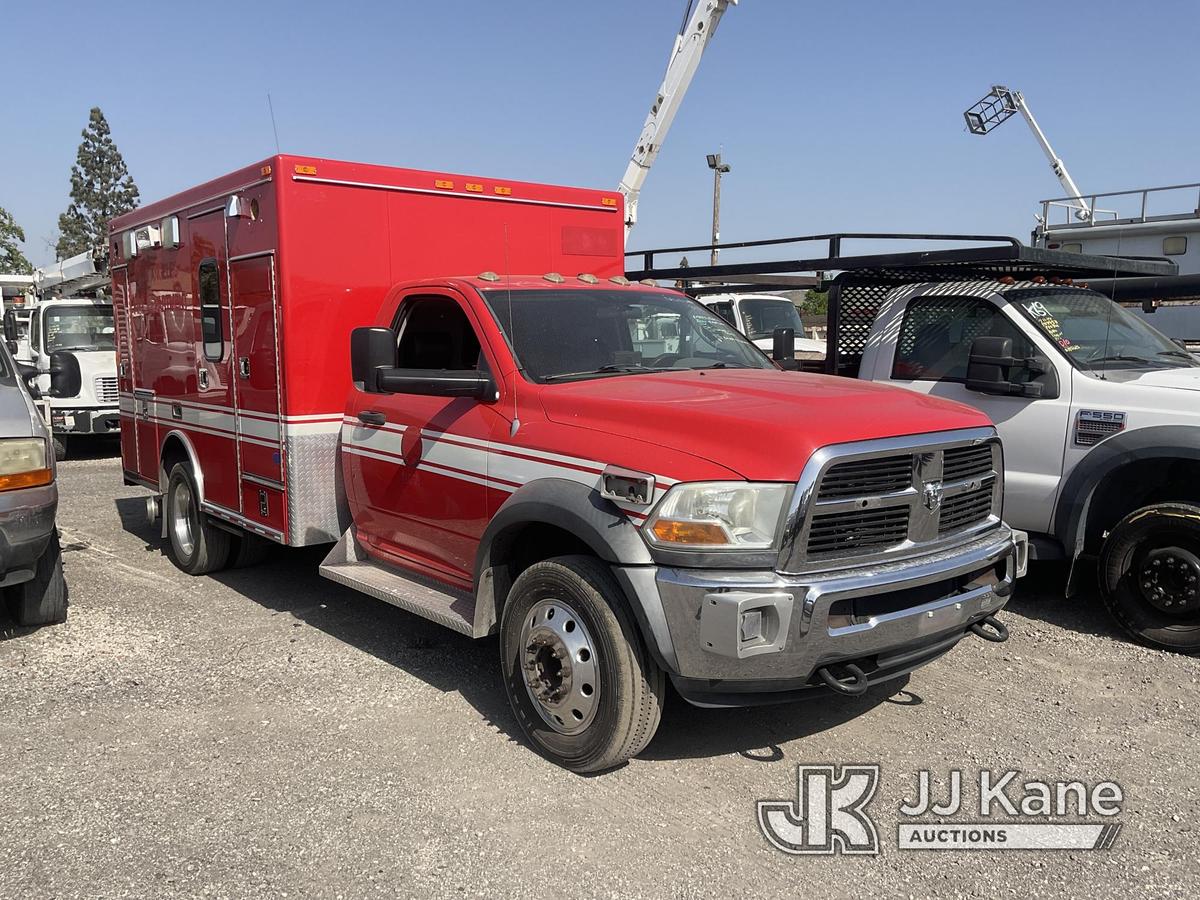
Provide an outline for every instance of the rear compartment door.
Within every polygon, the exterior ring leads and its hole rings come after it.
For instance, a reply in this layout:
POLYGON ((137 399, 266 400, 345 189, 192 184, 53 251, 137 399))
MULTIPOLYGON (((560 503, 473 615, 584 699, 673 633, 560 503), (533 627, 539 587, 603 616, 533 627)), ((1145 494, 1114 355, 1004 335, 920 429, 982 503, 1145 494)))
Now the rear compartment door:
POLYGON ((234 366, 237 395, 237 427, 243 516, 283 534, 286 521, 279 372, 277 299, 273 250, 231 258, 229 265, 233 315, 234 366))

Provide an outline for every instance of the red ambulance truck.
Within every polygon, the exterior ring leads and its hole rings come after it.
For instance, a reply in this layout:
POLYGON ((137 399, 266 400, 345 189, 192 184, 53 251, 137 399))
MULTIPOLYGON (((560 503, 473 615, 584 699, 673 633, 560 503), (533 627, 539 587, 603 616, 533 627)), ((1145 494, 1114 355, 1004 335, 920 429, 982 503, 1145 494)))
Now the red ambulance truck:
POLYGON ((538 751, 574 771, 604 770, 640 752, 657 728, 668 679, 686 700, 708 706, 788 700, 817 690, 854 695, 941 656, 969 633, 999 642, 1008 634, 994 616, 1008 599, 1023 558, 1023 540, 1001 522, 1002 452, 989 420, 965 406, 848 379, 784 372, 719 317, 679 293, 623 278, 623 209, 619 193, 278 155, 112 221, 112 279, 117 319, 123 465, 126 481, 150 488, 173 561, 197 575, 251 560, 267 540, 290 546, 333 544, 320 574, 476 638, 498 632, 505 686, 519 725, 538 751))

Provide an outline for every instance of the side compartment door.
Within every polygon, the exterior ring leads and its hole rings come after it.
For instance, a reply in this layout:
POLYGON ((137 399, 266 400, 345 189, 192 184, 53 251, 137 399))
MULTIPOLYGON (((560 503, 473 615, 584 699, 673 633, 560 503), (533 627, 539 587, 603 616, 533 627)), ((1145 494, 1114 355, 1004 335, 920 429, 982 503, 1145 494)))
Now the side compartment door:
MULTIPOLYGON (((1004 518, 1016 527, 1033 531, 1048 531, 1060 482, 1071 408, 1071 373, 1060 368, 1067 363, 1009 309, 987 299, 975 297, 929 295, 912 298, 893 314, 903 316, 898 326, 876 328, 884 334, 896 334, 892 354, 879 353, 872 379, 890 382, 926 394, 960 402, 981 410, 995 423, 1003 444, 1005 469, 1004 518), (968 390, 965 385, 968 360, 972 342, 979 336, 1012 337, 1014 357, 1043 356, 1058 372, 1059 396, 1055 398, 996 396, 968 390)), ((1025 371, 1025 378, 1034 381, 1035 374, 1025 371)))
POLYGON ((278 323, 273 252, 268 252, 232 259, 229 264, 233 318, 233 337, 237 402, 237 426, 243 515, 284 535, 286 528, 278 349, 278 323))
POLYGON ((191 309, 197 323, 193 371, 184 372, 185 388, 180 399, 169 403, 159 402, 160 415, 181 427, 192 441, 203 470, 204 500, 233 512, 242 511, 236 436, 236 398, 232 375, 234 353, 230 323, 229 286, 223 208, 189 219, 190 263, 192 291, 191 309))

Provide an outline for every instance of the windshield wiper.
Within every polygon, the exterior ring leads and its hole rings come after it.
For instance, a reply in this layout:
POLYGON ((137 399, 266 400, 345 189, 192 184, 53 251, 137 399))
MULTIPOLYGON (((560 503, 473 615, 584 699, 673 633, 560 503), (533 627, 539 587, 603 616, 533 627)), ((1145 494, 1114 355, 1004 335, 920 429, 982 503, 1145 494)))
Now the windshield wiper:
POLYGON ((1163 361, 1151 360, 1141 356, 1122 354, 1114 354, 1090 359, 1085 361, 1090 367, 1094 368, 1094 364, 1106 362, 1130 362, 1139 363, 1152 366, 1159 366, 1163 365, 1163 361))
POLYGON ((556 373, 544 376, 542 380, 547 381, 584 377, 595 375, 621 374, 661 371, 663 370, 639 365, 617 365, 612 364, 602 366, 592 370, 564 373, 556 373))
POLYGON ((1179 350, 1164 350, 1158 351, 1158 355, 1161 355, 1190 360, 1194 360, 1195 356, 1189 352, 1181 349, 1179 350))

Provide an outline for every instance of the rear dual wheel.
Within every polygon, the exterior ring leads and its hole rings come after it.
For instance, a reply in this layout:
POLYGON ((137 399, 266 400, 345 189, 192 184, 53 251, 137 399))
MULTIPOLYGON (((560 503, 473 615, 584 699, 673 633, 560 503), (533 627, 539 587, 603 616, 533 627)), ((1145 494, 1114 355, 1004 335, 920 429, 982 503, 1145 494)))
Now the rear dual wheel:
POLYGON ((207 574, 225 568, 229 562, 234 538, 230 533, 212 524, 200 507, 200 495, 189 465, 178 463, 171 470, 164 504, 170 557, 177 567, 191 575, 207 574))
POLYGON ((646 747, 658 727, 665 690, 665 675, 648 654, 619 587, 608 568, 595 558, 569 555, 538 563, 525 570, 513 585, 501 617, 501 660, 507 696, 521 729, 535 749, 555 763, 579 773, 603 771, 623 763, 646 747))

